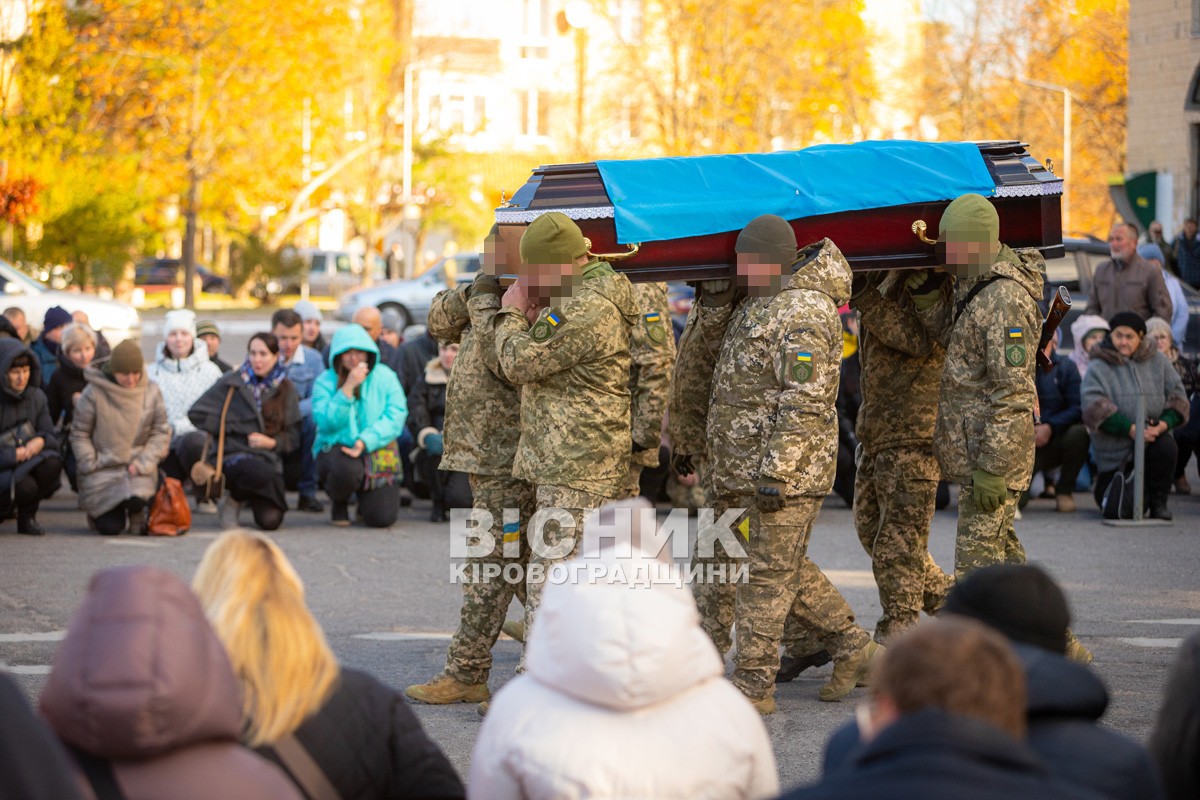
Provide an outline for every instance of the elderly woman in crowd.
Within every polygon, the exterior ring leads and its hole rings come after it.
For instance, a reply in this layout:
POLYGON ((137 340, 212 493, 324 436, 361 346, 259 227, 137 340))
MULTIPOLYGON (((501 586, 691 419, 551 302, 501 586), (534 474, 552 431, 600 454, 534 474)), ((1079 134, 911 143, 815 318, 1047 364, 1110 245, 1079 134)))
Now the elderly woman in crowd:
POLYGON ((192 466, 205 454, 206 435, 196 430, 188 414, 194 403, 221 378, 221 370, 210 359, 207 347, 203 342, 197 342, 196 318, 194 312, 185 309, 168 312, 164 320, 164 342, 159 345, 156 359, 147 370, 148 378, 159 386, 173 434, 169 456, 162 466, 168 475, 181 481, 188 480, 192 466))
POLYGON ((1109 331, 1108 321, 1097 315, 1084 315, 1080 316, 1071 324, 1070 329, 1073 339, 1073 349, 1070 354, 1070 358, 1076 365, 1081 377, 1086 376, 1089 363, 1089 353, 1091 349, 1102 341, 1109 331))
MULTIPOLYGON (((63 328, 58 355, 58 368, 49 379, 46 389, 50 415, 58 430, 64 432, 69 432, 76 402, 87 384, 84 373, 97 356, 98 339, 96 332, 86 324, 72 323, 63 328)), ((76 458, 67 442, 63 442, 63 465, 72 489, 78 492, 76 458)))
POLYGON ((472 504, 471 490, 465 473, 440 470, 443 442, 447 382, 460 345, 454 343, 439 345, 439 355, 428 362, 422 375, 417 379, 408 398, 409 414, 407 424, 417 446, 412 462, 428 487, 432 501, 431 521, 442 522, 447 520, 446 511, 451 508, 470 508, 472 504))
POLYGON ((462 798, 463 786, 442 752, 427 735, 401 695, 364 672, 341 668, 305 601, 303 583, 284 553, 267 537, 243 531, 229 531, 208 548, 194 576, 193 587, 206 614, 226 648, 242 687, 244 741, 270 760, 283 764, 284 744, 306 752, 339 797, 366 800, 404 797, 462 798))
POLYGON ((131 534, 145 534, 148 507, 157 489, 159 464, 167 454, 171 438, 171 431, 160 389, 146 378, 140 348, 127 339, 113 350, 111 358, 99 368, 92 367, 86 370, 87 386, 80 397, 70 431, 71 448, 78 460, 80 505, 87 514, 90 525, 103 535, 117 535, 127 528, 131 534))
POLYGON ((1200 434, 1200 370, 1195 359, 1189 358, 1181 354, 1170 328, 1162 318, 1154 317, 1147 321, 1147 336, 1155 340, 1159 350, 1171 363, 1180 377, 1189 405, 1189 420, 1173 432, 1178 448, 1174 480, 1175 491, 1180 494, 1191 494, 1191 487, 1185 475, 1187 465, 1196 451, 1200 434))
POLYGON ((44 531, 35 519, 41 500, 50 498, 60 486, 62 465, 58 451, 59 441, 49 413, 47 399, 41 387, 41 364, 30 348, 16 339, 4 338, 0 340, 0 379, 2 386, 0 393, 0 520, 17 516, 17 533, 42 536, 44 531))
POLYGON ((240 368, 227 373, 195 403, 188 416, 198 429, 209 434, 210 442, 206 458, 215 459, 220 437, 222 412, 229 400, 225 421, 223 467, 226 494, 222 499, 220 522, 226 528, 236 527, 241 505, 249 504, 256 523, 262 530, 274 530, 281 526, 287 507, 281 457, 294 452, 299 448, 302 421, 297 393, 280 361, 278 341, 272 333, 256 333, 248 343, 247 358, 240 368))
POLYGON ((1167 500, 1177 456, 1176 441, 1168 432, 1188 420, 1189 408, 1178 374, 1147 333, 1146 323, 1134 312, 1120 312, 1109 320, 1111 333, 1090 351, 1089 368, 1082 385, 1083 418, 1091 436, 1098 472, 1094 495, 1099 505, 1116 472, 1131 460, 1136 432, 1137 399, 1144 398, 1145 492, 1151 518, 1172 519, 1167 500))

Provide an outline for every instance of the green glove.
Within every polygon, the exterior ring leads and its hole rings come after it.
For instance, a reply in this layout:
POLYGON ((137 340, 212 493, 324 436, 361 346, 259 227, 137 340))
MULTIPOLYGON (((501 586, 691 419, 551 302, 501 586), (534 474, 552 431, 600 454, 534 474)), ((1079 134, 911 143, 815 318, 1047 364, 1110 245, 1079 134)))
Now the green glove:
POLYGON ((489 294, 499 298, 503 295, 503 290, 497 277, 480 271, 477 274, 472 284, 468 287, 467 294, 468 299, 475 296, 489 294))
POLYGON ((761 478, 758 485, 755 499, 758 510, 763 513, 773 513, 783 510, 786 505, 785 491, 787 484, 768 478, 761 478))
POLYGON ((681 477, 686 477, 694 473, 695 469, 693 459, 691 455, 677 454, 672 453, 671 460, 672 469, 681 477))
POLYGON ((942 287, 948 276, 944 273, 939 273, 928 270, 916 270, 906 278, 905 285, 913 301, 915 308, 920 312, 926 312, 933 308, 940 300, 942 287))
POLYGON ((731 304, 736 288, 730 279, 702 280, 699 285, 700 293, 701 304, 708 307, 721 307, 731 304))
POLYGON ((1007 486, 1004 478, 986 471, 977 469, 973 472, 972 479, 973 486, 972 495, 975 504, 982 512, 991 513, 999 509, 1004 503, 1007 492, 1007 486))

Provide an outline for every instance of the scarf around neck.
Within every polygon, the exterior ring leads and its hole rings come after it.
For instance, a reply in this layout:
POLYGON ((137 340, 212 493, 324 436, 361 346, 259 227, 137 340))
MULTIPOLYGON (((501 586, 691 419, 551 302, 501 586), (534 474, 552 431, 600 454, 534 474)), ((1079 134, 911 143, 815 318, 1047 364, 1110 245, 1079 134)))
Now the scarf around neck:
POLYGON ((239 368, 239 374, 242 380, 253 392, 257 409, 261 414, 262 408, 262 399, 265 394, 275 389, 287 375, 286 368, 279 359, 272 370, 265 376, 260 378, 254 372, 250 365, 248 357, 239 368))

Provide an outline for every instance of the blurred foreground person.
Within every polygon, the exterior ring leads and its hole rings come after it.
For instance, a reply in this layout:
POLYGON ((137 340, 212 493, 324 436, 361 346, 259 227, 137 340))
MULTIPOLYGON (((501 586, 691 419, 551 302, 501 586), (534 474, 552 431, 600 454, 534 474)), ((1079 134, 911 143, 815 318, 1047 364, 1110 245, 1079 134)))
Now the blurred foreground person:
POLYGON ((0 795, 25 800, 74 800, 82 798, 66 752, 42 719, 34 713, 17 683, 5 673, 0 672, 0 776, 0 795))
POLYGON ((669 543, 659 556, 642 546, 642 523, 653 532, 653 507, 642 498, 608 503, 589 519, 581 555, 560 565, 565 570, 605 570, 606 579, 547 582, 537 620, 527 643, 526 671, 497 693, 476 741, 468 786, 473 800, 570 797, 755 798, 774 796, 778 789, 775 759, 764 727, 750 703, 724 678, 722 662, 700 622, 690 590, 680 582, 652 577, 669 566, 669 543), (590 532, 593 521, 605 529, 599 538, 590 532), (649 581, 632 580, 635 575, 651 575, 649 581))
POLYGON ((1200 796, 1200 634, 1194 634, 1185 640, 1179 650, 1163 694, 1163 700, 1149 745, 1160 770, 1167 796, 1171 800, 1193 800, 1200 796))
POLYGON ((97 797, 121 796, 128 800, 160 800, 167 797, 194 800, 301 800, 283 772, 239 743, 242 730, 238 685, 229 660, 188 586, 173 573, 153 566, 115 567, 96 574, 59 650, 40 698, 40 711, 63 742, 71 749, 83 780, 89 781, 97 797))
POLYGON ((828 770, 819 783, 784 796, 789 800, 897 798, 999 800, 1060 800, 1101 797, 1057 781, 1022 740, 1027 729, 1023 708, 1027 688, 1020 662, 1003 637, 979 623, 967 619, 940 618, 921 623, 891 640, 891 646, 878 663, 872 678, 870 702, 859 707, 856 717, 863 744, 841 766, 828 770))
POLYGON ((238 529, 224 534, 207 549, 192 584, 219 637, 223 640, 243 688, 243 733, 245 742, 284 767, 311 798, 316 796, 297 767, 296 750, 341 798, 361 800, 400 798, 462 798, 464 790, 450 763, 427 735, 401 695, 364 672, 340 668, 320 627, 305 603, 303 583, 282 551, 267 537, 238 529))

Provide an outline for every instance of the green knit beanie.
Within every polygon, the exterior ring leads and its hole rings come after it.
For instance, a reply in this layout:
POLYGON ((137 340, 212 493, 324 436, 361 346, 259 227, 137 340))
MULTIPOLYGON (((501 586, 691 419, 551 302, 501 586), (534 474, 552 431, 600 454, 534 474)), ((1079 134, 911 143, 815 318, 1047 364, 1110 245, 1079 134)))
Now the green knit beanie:
POLYGON ((579 258, 586 255, 588 248, 583 235, 577 224, 561 212, 548 212, 536 218, 526 229, 520 241, 520 249, 522 260, 527 264, 562 264, 573 263, 579 258))
POLYGON ((991 242, 999 240, 999 219, 995 207, 980 194, 964 194, 952 201, 943 213, 939 225, 939 239, 943 241, 978 242, 991 242))
POLYGON ((743 228, 736 239, 735 252, 757 254, 772 263, 787 267, 797 259, 797 242, 794 230, 788 222, 776 215, 766 214, 754 219, 743 228))
POLYGON ((142 373, 144 369, 144 361, 140 348, 133 342, 128 339, 118 344, 112 351, 108 366, 112 373, 142 373))

